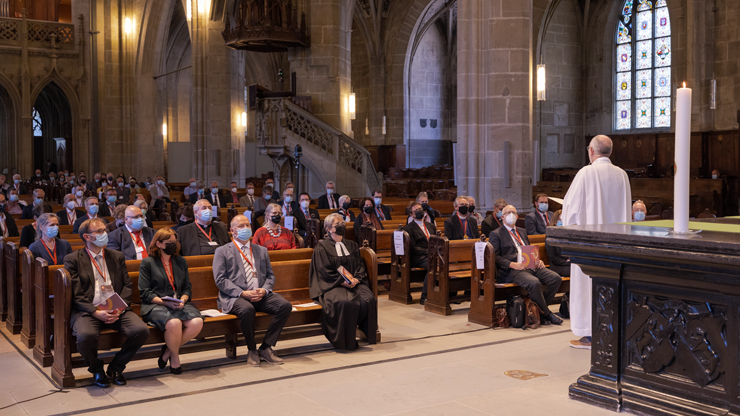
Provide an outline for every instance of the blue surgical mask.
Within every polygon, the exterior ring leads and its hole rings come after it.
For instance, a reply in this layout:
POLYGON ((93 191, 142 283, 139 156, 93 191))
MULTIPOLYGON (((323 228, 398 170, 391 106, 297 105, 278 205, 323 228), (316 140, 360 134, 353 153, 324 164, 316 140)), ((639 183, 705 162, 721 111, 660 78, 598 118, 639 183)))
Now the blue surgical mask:
POLYGON ((374 202, 376 206, 380 206, 382 201, 382 198, 374 198, 374 202))
POLYGON ((88 207, 88 211, 89 213, 94 215, 98 213, 99 209, 99 206, 97 205, 92 205, 88 207))
POLYGON ((291 196, 287 196, 284 198, 285 202, 289 204, 292 200, 292 197, 291 196))
POLYGON ((14 180, 14 184, 19 184, 20 182, 20 180, 14 180))
POLYGON ((210 210, 202 210, 200 213, 200 219, 203 221, 210 221, 212 218, 212 211, 210 210))
POLYGON ((252 235, 252 231, 250 227, 245 227, 237 230, 237 238, 240 240, 245 241, 249 239, 252 235))
POLYGON ((102 248, 107 246, 108 240, 108 234, 104 232, 104 233, 94 236, 97 238, 93 242, 95 245, 102 248))
POLYGON ((110 196, 108 196, 107 199, 108 202, 112 203, 116 202, 116 196, 112 195, 110 196))
POLYGON ((9 197, 10 201, 15 202, 17 202, 19 198, 19 196, 17 195, 10 195, 9 197))
POLYGON ((556 226, 563 226, 563 222, 560 220, 558 220, 556 224, 556 226))
POLYGON ((538 206, 539 211, 543 213, 547 212, 549 205, 546 203, 539 203, 538 206))
POLYGON ((166 183, 165 182, 161 180, 157 182, 159 183, 158 184, 161 186, 162 186, 166 183))
POLYGON ((503 218, 502 217, 502 211, 497 211, 496 213, 496 217, 499 219, 503 218))
POLYGON ((48 226, 45 233, 48 238, 54 238, 58 235, 58 231, 59 227, 57 226, 50 226, 49 228, 48 226))
POLYGON ((34 205, 38 205, 43 203, 43 199, 41 198, 34 198, 34 205))
POLYGON ((211 188, 212 195, 213 194, 217 194, 218 192, 218 188, 211 188))
POLYGON ((144 219, 142 218, 134 218, 136 219, 132 219, 131 227, 132 229, 137 231, 142 229, 144 225, 144 219))
POLYGON ((641 211, 636 211, 634 214, 634 219, 639 222, 642 221, 644 221, 646 216, 645 212, 641 211))

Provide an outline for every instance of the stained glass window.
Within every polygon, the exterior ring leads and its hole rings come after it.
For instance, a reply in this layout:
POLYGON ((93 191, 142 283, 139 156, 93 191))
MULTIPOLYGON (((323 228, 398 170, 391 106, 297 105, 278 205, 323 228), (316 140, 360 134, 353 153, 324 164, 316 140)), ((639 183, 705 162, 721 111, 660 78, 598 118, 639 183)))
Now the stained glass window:
POLYGON ((34 107, 33 110, 32 116, 33 120, 33 135, 36 137, 41 137, 42 135, 42 124, 40 116, 38 112, 34 107))
POLYGON ((616 60, 615 129, 622 130, 671 127, 671 98, 672 92, 671 69, 671 34, 670 17, 666 0, 625 0, 621 13, 616 35, 616 60))

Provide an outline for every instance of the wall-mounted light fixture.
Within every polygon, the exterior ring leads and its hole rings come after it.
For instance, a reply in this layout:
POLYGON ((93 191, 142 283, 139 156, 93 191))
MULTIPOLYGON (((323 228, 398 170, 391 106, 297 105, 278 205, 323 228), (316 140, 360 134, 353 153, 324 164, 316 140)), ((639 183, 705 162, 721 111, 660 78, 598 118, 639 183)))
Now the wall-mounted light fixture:
POLYGON ((246 130, 247 124, 247 114, 246 112, 242 112, 241 115, 241 124, 246 130))
POLYGON ((130 17, 126 17, 124 21, 124 32, 128 35, 130 35, 133 31, 133 23, 130 17))
POLYGON ((162 134, 165 138, 167 135, 167 123, 163 123, 162 128, 162 134))
POLYGON ((351 120, 355 120, 356 118, 356 96, 354 92, 350 94, 349 99, 349 111, 351 120))
POLYGON ((386 135, 386 116, 383 116, 382 125, 382 135, 386 135))
POLYGON ((198 4, 198 11, 200 14, 204 14, 206 11, 206 1, 208 0, 197 0, 198 4))
POLYGON ((365 135, 369 135, 370 134, 369 129, 369 119, 367 118, 366 117, 365 134, 365 135))
MULTIPOLYGON (((546 67, 544 63, 540 63, 537 67, 537 101, 546 101, 546 67)), ((542 58, 540 58, 540 62, 542 62, 542 58)))
POLYGON ((717 106, 717 80, 713 77, 710 81, 710 109, 715 110, 716 110, 717 106))
POLYGON ((192 17, 192 0, 186 0, 186 10, 187 20, 190 21, 191 21, 192 17))

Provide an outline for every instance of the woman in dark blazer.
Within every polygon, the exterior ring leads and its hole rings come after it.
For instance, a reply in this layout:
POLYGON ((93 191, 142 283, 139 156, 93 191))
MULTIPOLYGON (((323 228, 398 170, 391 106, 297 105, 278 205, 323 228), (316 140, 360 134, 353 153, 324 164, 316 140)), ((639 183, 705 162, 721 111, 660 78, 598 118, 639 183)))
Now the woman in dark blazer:
POLYGON ((365 197, 359 200, 360 214, 354 220, 355 239, 360 247, 363 243, 360 239, 361 235, 360 230, 362 225, 366 225, 371 226, 377 230, 385 230, 375 211, 375 205, 373 199, 368 197, 365 197))
POLYGON ((58 238, 59 219, 57 215, 50 213, 45 213, 36 219, 36 241, 29 245, 29 249, 35 256, 45 259, 50 265, 60 265, 64 263, 64 257, 73 251, 69 242, 58 238))
POLYGON ((162 228, 154 235, 149 247, 149 256, 141 262, 138 285, 142 302, 141 313, 143 321, 151 324, 164 332, 165 342, 158 363, 159 369, 164 369, 169 360, 171 374, 182 374, 179 356, 179 348, 194 338, 202 330, 203 320, 199 311, 190 303, 191 291, 187 262, 183 257, 178 255, 180 248, 176 232, 169 228, 162 228), (162 299, 166 297, 173 298, 180 301, 162 299))

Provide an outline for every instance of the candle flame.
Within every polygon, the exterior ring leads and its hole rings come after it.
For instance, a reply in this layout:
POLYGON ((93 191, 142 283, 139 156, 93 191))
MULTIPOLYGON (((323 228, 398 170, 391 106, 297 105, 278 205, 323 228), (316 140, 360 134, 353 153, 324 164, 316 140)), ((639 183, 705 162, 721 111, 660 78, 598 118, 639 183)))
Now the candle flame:
POLYGON ((683 88, 686 88, 686 82, 683 82, 683 88))

